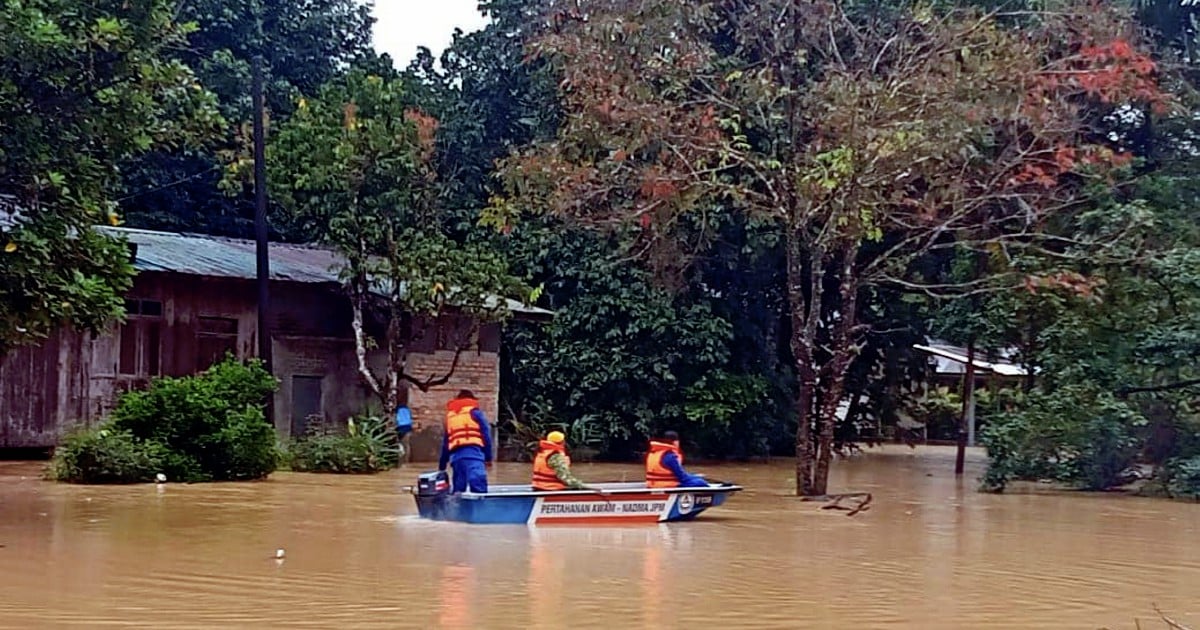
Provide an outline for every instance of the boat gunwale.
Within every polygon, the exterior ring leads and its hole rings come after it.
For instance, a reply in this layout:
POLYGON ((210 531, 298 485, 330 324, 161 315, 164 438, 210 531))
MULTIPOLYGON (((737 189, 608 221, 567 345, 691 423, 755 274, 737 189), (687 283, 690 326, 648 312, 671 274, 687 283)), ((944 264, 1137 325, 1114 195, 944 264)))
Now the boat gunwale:
POLYGON ((507 498, 532 498, 554 496, 600 496, 642 494, 662 494, 666 495, 690 493, 734 493, 745 489, 739 485, 723 485, 722 486, 698 487, 644 488, 633 488, 589 490, 533 491, 475 493, 467 491, 454 495, 463 499, 476 500, 507 498))

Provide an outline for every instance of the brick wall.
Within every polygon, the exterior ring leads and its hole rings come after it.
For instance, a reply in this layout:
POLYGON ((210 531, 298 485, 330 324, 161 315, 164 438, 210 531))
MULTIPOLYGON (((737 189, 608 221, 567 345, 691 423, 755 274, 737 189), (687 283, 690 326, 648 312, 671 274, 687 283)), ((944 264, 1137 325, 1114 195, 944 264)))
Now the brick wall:
MULTIPOLYGON (((478 352, 470 350, 463 352, 453 375, 446 385, 433 388, 428 392, 422 392, 414 387, 409 389, 408 405, 413 414, 414 424, 420 427, 415 429, 410 442, 411 462, 436 462, 440 451, 446 403, 454 397, 460 389, 469 389, 477 396, 481 409, 492 423, 496 422, 498 412, 499 384, 499 355, 494 352, 478 352)), ((409 356, 409 372, 418 377, 445 374, 454 359, 454 351, 439 351, 432 354, 414 354, 409 356)))
POLYGON ((351 417, 367 410, 370 404, 375 409, 381 408, 378 402, 362 384, 358 374, 354 342, 350 340, 277 336, 273 338, 272 350, 274 375, 280 380, 280 386, 275 395, 275 426, 282 437, 294 437, 302 420, 293 413, 293 386, 295 377, 321 377, 321 411, 325 422, 341 426, 351 417))

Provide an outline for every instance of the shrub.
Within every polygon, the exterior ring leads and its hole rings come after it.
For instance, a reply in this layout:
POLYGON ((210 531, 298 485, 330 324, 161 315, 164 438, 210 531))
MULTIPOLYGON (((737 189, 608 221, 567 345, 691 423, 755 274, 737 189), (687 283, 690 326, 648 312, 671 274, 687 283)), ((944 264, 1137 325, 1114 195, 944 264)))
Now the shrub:
POLYGON ((287 456, 293 470, 301 472, 344 473, 374 473, 393 468, 397 466, 403 454, 403 447, 397 439, 397 435, 386 420, 372 416, 362 416, 348 421, 345 433, 322 432, 306 435, 291 442, 287 456))
POLYGON ((82 429, 69 434, 55 453, 51 466, 51 477, 57 480, 74 483, 118 484, 146 482, 154 480, 157 473, 162 471, 169 455, 165 447, 159 443, 138 441, 130 432, 115 430, 103 425, 97 428, 82 429))
POLYGON ((1010 479, 1042 480, 1046 479, 1074 484, 1090 490, 1101 490, 1124 483, 1123 475, 1135 462, 1141 442, 1137 433, 1147 424, 1145 418, 1129 404, 1093 387, 1071 386, 1048 392, 1034 391, 1015 410, 999 414, 982 432, 982 441, 988 450, 989 466, 983 480, 983 488, 1001 492, 1010 479))
POLYGON ((1200 500, 1200 455, 1190 457, 1173 459, 1164 466, 1162 471, 1166 489, 1169 495, 1176 498, 1188 498, 1200 500))
POLYGON ((277 384, 257 360, 244 365, 231 357, 196 376, 154 379, 146 390, 124 393, 107 422, 99 429, 73 436, 60 448, 61 458, 56 464, 56 479, 99 484, 118 478, 126 482, 149 481, 160 471, 173 481, 245 480, 263 478, 276 468, 278 457, 274 427, 267 422, 262 408, 277 384))

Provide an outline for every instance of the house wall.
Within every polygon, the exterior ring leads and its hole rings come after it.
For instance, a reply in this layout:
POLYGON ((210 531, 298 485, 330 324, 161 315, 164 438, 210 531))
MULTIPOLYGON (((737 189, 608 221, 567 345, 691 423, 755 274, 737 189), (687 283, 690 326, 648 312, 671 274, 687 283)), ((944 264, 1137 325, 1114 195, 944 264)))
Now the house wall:
POLYGON ((281 437, 285 439, 303 434, 307 419, 296 415, 293 403, 299 393, 295 391, 298 379, 320 377, 321 420, 327 423, 344 423, 347 419, 364 411, 373 400, 368 391, 361 383, 357 369, 357 361, 352 340, 335 338, 273 337, 272 351, 274 372, 281 384, 274 397, 275 408, 274 424, 281 437))
MULTIPOLYGON (((479 400, 481 409, 494 426, 498 416, 499 388, 499 356, 497 352, 467 350, 462 353, 452 379, 447 384, 431 388, 427 393, 414 388, 409 389, 409 407, 413 415, 415 428, 409 443, 411 461, 437 461, 440 452, 446 403, 455 397, 460 389, 470 389, 479 400)), ((410 371, 416 374, 444 374, 453 361, 455 352, 442 349, 434 354, 421 354, 410 357, 410 371)))
MULTIPOLYGON (((208 354, 227 348, 241 358, 257 355, 256 294, 253 282, 162 273, 142 273, 135 280, 129 299, 150 302, 152 315, 133 314, 126 321, 97 336, 66 330, 57 332, 39 346, 18 349, 0 360, 0 447, 51 447, 75 424, 93 422, 108 412, 121 392, 145 386, 154 375, 190 375, 210 365, 208 354), (130 354, 131 340, 137 339, 136 352, 130 354)), ((350 328, 350 305, 326 286, 294 283, 272 283, 273 369, 280 382, 273 409, 276 428, 284 439, 303 428, 303 419, 293 417, 299 393, 305 393, 312 404, 316 379, 319 383, 319 414, 324 422, 341 423, 376 401, 360 383, 350 328)), ((411 452, 413 461, 437 460, 445 403, 462 387, 475 391, 488 418, 495 419, 498 396, 498 327, 486 326, 480 334, 478 349, 463 352, 452 380, 423 394, 413 389, 408 401, 419 429, 414 437, 411 452)), ((410 372, 420 375, 441 375, 450 365, 454 352, 437 348, 449 344, 462 322, 447 321, 429 329, 436 330, 410 356, 410 372)), ((378 350, 370 358, 375 365, 383 365, 378 350)))
POLYGON ((42 448, 56 443, 62 429, 73 423, 74 419, 87 415, 89 402, 86 397, 86 385, 88 377, 87 346, 84 335, 68 330, 62 330, 52 334, 41 346, 17 348, 0 362, 0 447, 25 448, 42 448))

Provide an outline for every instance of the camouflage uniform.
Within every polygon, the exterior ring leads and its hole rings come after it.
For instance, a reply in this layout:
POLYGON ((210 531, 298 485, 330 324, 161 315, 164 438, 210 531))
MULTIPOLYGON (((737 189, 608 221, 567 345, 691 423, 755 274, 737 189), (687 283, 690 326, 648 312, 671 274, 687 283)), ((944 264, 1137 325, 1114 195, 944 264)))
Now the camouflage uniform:
POLYGON ((548 457, 546 461, 547 465, 555 471, 559 480, 569 488, 577 490, 584 489, 589 489, 586 485, 571 473, 569 466, 561 453, 555 452, 548 457))

